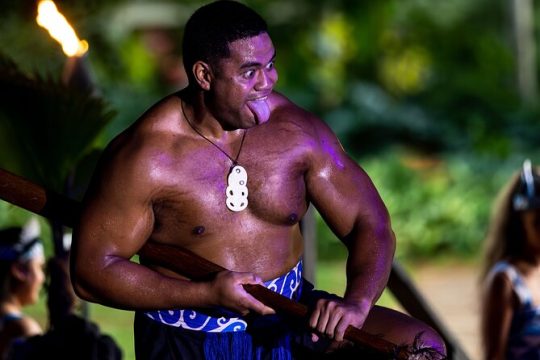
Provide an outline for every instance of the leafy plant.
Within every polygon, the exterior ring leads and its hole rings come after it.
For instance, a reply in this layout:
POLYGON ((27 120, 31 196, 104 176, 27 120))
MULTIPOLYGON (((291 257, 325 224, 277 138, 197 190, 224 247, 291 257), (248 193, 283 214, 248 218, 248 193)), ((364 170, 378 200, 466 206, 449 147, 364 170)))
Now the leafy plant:
POLYGON ((28 178, 50 189, 60 193, 66 193, 66 180, 75 170, 77 163, 91 150, 97 137, 112 118, 114 113, 103 99, 91 94, 90 90, 82 90, 71 88, 57 80, 36 75, 28 75, 20 71, 14 62, 0 54, 0 166, 15 173, 28 178))

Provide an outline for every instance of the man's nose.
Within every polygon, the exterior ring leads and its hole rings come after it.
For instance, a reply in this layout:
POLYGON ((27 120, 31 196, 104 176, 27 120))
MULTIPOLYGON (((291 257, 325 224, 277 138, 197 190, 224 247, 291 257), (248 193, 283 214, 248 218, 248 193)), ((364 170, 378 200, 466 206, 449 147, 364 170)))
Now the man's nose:
POLYGON ((257 82, 255 86, 255 89, 259 91, 270 90, 272 89, 277 79, 277 75, 274 71, 266 71, 265 69, 261 69, 258 74, 257 82))

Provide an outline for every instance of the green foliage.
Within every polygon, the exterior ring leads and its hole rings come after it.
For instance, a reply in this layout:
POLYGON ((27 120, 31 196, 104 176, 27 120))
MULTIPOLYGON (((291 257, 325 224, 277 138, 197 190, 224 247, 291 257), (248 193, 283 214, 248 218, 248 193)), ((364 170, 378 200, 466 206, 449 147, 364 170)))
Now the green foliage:
MULTIPOLYGON (((479 255, 486 231, 493 202, 501 187, 520 166, 525 156, 518 154, 505 160, 495 160, 485 157, 474 157, 469 154, 445 154, 434 157, 411 152, 405 149, 397 148, 384 153, 363 158, 358 161, 371 177, 390 213, 397 241, 397 257, 401 259, 416 259, 452 257, 467 258, 479 255)), ((323 259, 335 259, 344 257, 344 248, 318 217, 318 252, 323 259)), ((540 158, 537 152, 528 154, 533 160, 540 158)))
POLYGON ((89 91, 81 91, 68 87, 57 81, 39 76, 30 76, 22 73, 14 63, 3 56, 0 61, 0 147, 0 166, 17 174, 28 178, 56 192, 63 193, 68 176, 73 172, 77 163, 92 147, 95 140, 105 125, 112 119, 113 113, 102 99, 91 95, 89 91))

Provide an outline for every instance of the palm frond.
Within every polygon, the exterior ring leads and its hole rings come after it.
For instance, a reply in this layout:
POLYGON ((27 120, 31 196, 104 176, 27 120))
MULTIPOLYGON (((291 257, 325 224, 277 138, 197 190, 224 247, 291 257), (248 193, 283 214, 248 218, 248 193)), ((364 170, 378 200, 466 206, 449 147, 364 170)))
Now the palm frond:
POLYGON ((53 78, 36 75, 28 75, 21 72, 13 61, 0 54, 0 166, 26 177, 60 193, 64 192, 64 184, 68 175, 83 156, 91 150, 97 137, 112 119, 114 114, 105 100, 94 95, 88 90, 70 88, 53 78))

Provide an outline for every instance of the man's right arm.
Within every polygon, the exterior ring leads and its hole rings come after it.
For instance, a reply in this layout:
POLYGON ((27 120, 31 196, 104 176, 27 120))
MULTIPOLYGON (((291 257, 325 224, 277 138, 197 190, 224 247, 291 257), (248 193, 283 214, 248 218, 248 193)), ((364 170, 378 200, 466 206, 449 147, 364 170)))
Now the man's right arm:
POLYGON ((106 152, 85 197, 79 223, 74 232, 74 247, 72 251, 72 273, 74 288, 79 296, 90 301, 97 302, 116 307, 129 309, 161 307, 165 308, 185 302, 189 303, 190 298, 203 300, 208 297, 206 289, 201 284, 184 281, 163 276, 130 260, 143 245, 150 235, 154 224, 152 208, 152 193, 154 186, 151 176, 144 174, 145 163, 149 163, 152 159, 141 159, 143 154, 123 139, 118 139, 106 152), (176 289, 182 288, 183 295, 176 289), (127 155, 130 151, 134 151, 131 155, 127 155))

